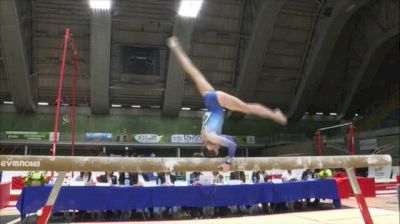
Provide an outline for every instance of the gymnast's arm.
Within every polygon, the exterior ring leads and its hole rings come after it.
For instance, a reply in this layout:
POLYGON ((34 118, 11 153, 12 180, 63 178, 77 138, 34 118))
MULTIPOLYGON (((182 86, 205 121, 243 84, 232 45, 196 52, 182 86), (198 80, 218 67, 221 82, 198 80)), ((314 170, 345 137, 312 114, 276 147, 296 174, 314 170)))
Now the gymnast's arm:
POLYGON ((228 148, 228 155, 232 160, 234 156, 236 151, 237 146, 235 142, 234 143, 233 138, 232 136, 224 135, 219 135, 215 133, 207 133, 207 138, 212 142, 228 148))
POLYGON ((226 139, 227 143, 226 145, 222 145, 228 148, 228 156, 232 158, 234 157, 236 151, 237 145, 234 141, 232 136, 226 135, 220 135, 226 139))

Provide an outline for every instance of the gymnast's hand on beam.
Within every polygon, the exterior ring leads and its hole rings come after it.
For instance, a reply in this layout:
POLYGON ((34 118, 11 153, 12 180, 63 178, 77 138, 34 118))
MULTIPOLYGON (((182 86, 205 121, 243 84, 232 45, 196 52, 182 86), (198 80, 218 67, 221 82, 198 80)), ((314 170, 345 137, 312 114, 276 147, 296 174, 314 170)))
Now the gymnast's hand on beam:
POLYGON ((223 171, 224 172, 228 172, 230 170, 230 166, 232 165, 224 163, 220 165, 219 164, 218 169, 223 171))

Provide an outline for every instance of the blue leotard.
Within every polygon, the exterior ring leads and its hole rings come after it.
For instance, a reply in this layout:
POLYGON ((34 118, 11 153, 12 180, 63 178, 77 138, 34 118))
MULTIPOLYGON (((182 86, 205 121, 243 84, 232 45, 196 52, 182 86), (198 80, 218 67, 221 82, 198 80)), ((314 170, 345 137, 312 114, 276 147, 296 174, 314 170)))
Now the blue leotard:
POLYGON ((220 135, 222 131, 222 128, 224 120, 224 112, 223 108, 219 105, 216 93, 215 91, 207 93, 204 97, 204 102, 207 109, 207 111, 203 116, 203 128, 208 132, 214 132, 220 135))
POLYGON ((221 135, 223 122, 224 122, 224 111, 222 107, 220 105, 218 101, 216 91, 211 91, 213 92, 209 92, 203 97, 205 105, 207 109, 207 111, 203 116, 203 129, 207 132, 211 133, 215 133, 219 135, 224 137, 226 140, 225 144, 228 145, 228 155, 233 158, 236 150, 236 145, 233 140, 233 136, 221 135))

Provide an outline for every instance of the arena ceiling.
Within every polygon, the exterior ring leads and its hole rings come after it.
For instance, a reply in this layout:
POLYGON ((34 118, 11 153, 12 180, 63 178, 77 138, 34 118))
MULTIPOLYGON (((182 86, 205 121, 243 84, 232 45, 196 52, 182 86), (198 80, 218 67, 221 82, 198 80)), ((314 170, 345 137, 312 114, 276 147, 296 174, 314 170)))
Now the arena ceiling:
MULTIPOLYGON (((183 107, 198 110, 203 108, 202 101, 193 84, 184 74, 166 47, 166 39, 173 35, 178 37, 191 58, 216 89, 222 90, 251 102, 259 102, 272 107, 279 107, 293 119, 299 119, 307 112, 337 113, 339 118, 355 112, 362 113, 370 107, 365 98, 365 91, 378 82, 391 88, 374 88, 378 100, 398 90, 399 52, 399 0, 204 0, 199 16, 193 20, 176 15, 181 0, 112 0, 111 11, 97 11, 90 8, 88 0, 32 0, 28 1, 2 0, 0 4, 0 38, 1 42, 0 77, 0 102, 7 103, 12 102, 19 111, 35 111, 39 101, 54 105, 56 101, 65 28, 70 27, 78 49, 79 59, 79 74, 77 86, 77 105, 90 107, 93 114, 108 114, 111 107, 124 107, 159 108, 163 116, 177 116, 183 107), (385 73, 389 78, 376 78, 385 73)), ((70 50, 67 56, 66 73, 62 103, 71 105, 72 85, 72 55, 70 50)))

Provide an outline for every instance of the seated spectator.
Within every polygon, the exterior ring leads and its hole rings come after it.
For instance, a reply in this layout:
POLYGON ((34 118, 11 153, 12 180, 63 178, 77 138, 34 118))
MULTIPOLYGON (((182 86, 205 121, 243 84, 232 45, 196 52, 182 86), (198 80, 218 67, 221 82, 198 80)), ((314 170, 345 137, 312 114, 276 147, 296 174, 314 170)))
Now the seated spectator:
POLYGON ((45 183, 46 179, 44 175, 40 172, 38 171, 34 171, 31 173, 25 178, 24 183, 25 186, 43 186, 45 183))
MULTIPOLYGON (((107 183, 111 185, 116 185, 117 183, 117 178, 114 174, 113 176, 113 172, 105 172, 105 174, 98 177, 98 182, 101 183, 107 183)), ((103 212, 103 216, 106 218, 110 218, 113 214, 119 214, 118 212, 114 211, 113 211, 108 210, 103 212)))
MULTIPOLYGON (((95 183, 91 172, 85 172, 81 171, 80 174, 75 177, 73 181, 78 182, 84 182, 86 186, 87 185, 94 185, 95 183)), ((81 219, 85 219, 83 218, 88 214, 90 214, 85 211, 78 210, 80 215, 79 215, 81 219)), ((94 217, 95 213, 90 211, 91 217, 94 217)))
POLYGON ((244 171, 234 171, 236 172, 231 172, 230 175, 230 180, 239 180, 242 182, 240 183, 245 183, 245 175, 244 171))
MULTIPOLYGON (((291 169, 286 170, 288 171, 283 172, 283 173, 281 177, 283 182, 296 181, 298 180, 297 175, 291 171, 293 170, 291 169)), ((288 201, 284 204, 287 206, 284 206, 290 210, 290 211, 294 211, 295 204, 299 202, 300 201, 288 201)), ((279 209, 279 206, 282 206, 282 203, 278 203, 280 204, 274 205, 277 206, 279 209)))
MULTIPOLYGON (((129 178, 129 185, 138 186, 143 186, 146 181, 148 181, 148 177, 142 173, 133 173, 131 172, 128 174, 129 178)), ((132 209, 132 215, 137 218, 140 216, 138 212, 139 210, 132 209)), ((153 208, 149 208, 150 214, 152 217, 153 215, 154 217, 153 208)), ((144 212, 142 210, 142 216, 144 216, 144 212)))
MULTIPOLYGON (((146 172, 143 174, 147 176, 149 181, 157 181, 158 176, 157 172, 146 172)), ((155 153, 152 152, 150 155, 150 157, 154 158, 155 157, 156 157, 155 153)))
POLYGON ((318 179, 319 177, 319 175, 320 169, 314 169, 312 175, 311 175, 313 179, 318 179))
POLYGON ((326 178, 332 178, 333 176, 333 171, 331 169, 327 169, 326 168, 325 173, 326 178))
MULTIPOLYGON (((183 207, 182 209, 187 212, 189 213, 192 218, 202 218, 204 215, 203 209, 202 208, 194 207, 183 207)), ((189 176, 189 183, 192 185, 200 185, 199 181, 202 174, 201 172, 191 172, 189 176)), ((201 153, 194 153, 193 156, 194 157, 200 158, 205 156, 201 153)))
MULTIPOLYGON (((148 181, 148 179, 147 175, 143 175, 142 173, 122 172, 119 172, 119 176, 118 181, 119 185, 126 186, 132 186, 130 185, 137 186, 143 186, 145 181, 148 181)), ((140 210, 133 209, 127 214, 129 214, 129 218, 140 219, 144 219, 145 215, 144 211, 139 209, 140 210)))
MULTIPOLYGON (((316 179, 318 177, 316 176, 315 175, 315 171, 310 169, 306 169, 302 174, 302 175, 301 179, 304 180, 316 179)), ((310 198, 306 198, 306 202, 307 206, 314 207, 319 206, 320 199, 316 198, 312 203, 310 198)))
MULTIPOLYGON (((214 210, 214 217, 223 217, 230 213, 232 213, 231 212, 228 207, 215 207, 214 210)), ((213 184, 224 184, 224 179, 223 175, 219 174, 219 172, 218 171, 214 171, 212 172, 213 176, 213 184)))
MULTIPOLYGON (((253 171, 252 176, 252 182, 255 183, 264 183, 268 182, 269 177, 268 176, 265 172, 266 171, 253 171)), ((262 206, 263 211, 269 211, 267 210, 270 209, 268 203, 261 203, 261 208, 262 206)))
POLYGON ((367 177, 368 177, 368 168, 364 168, 366 167, 362 168, 355 168, 354 171, 356 176, 367 177))
MULTIPOLYGON (((70 183, 73 179, 72 174, 74 173, 72 172, 68 172, 65 177, 63 183, 63 185, 70 185, 70 183)), ((58 177, 58 173, 57 175, 50 177, 49 176, 48 184, 53 185, 56 183, 58 177)))
POLYGON ((292 181, 297 181, 297 175, 294 174, 291 169, 289 169, 283 173, 282 176, 282 178, 281 176, 283 182, 292 181))
POLYGON ((94 180, 91 172, 80 172, 80 175, 76 176, 74 180, 75 181, 89 183, 95 183, 95 181, 94 180))
MULTIPOLYGON (((235 171, 230 173, 230 180, 240 180, 241 183, 245 183, 245 175, 244 171, 235 171)), ((238 212, 241 213, 245 212, 247 211, 242 211, 243 209, 248 210, 251 206, 248 205, 244 206, 237 205, 236 207, 238 212)))
POLYGON ((301 180, 305 180, 314 179, 312 176, 313 172, 311 169, 307 169, 302 173, 301 180))
MULTIPOLYGON (((137 186, 139 187, 144 186, 145 182, 147 182, 149 181, 148 176, 141 172, 136 173, 136 172, 134 173, 129 173, 130 179, 130 185, 137 186)), ((142 211, 142 215, 144 218, 145 211, 148 211, 147 216, 154 218, 154 212, 153 208, 148 208, 148 210, 146 209, 142 211)), ((139 210, 132 210, 133 214, 137 219, 138 213, 139 210)))
POLYGON ((142 173, 130 173, 130 185, 139 186, 143 186, 146 181, 148 181, 148 177, 142 173))
POLYGON ((146 175, 149 181, 157 181, 158 175, 160 175, 156 173, 158 172, 147 172, 142 174, 146 175))
POLYGON ((130 182, 130 173, 128 172, 119 172, 118 183, 118 184, 123 186, 123 185, 127 186, 131 185, 130 182))
MULTIPOLYGON (((176 176, 172 174, 170 173, 172 172, 162 172, 158 174, 157 179, 157 184, 162 185, 168 186, 170 185, 174 185, 174 184, 176 180, 176 176)), ((165 217, 172 217, 172 213, 173 213, 172 207, 166 207, 162 213, 162 216, 165 217)))
POLYGON ((252 176, 252 182, 255 183, 264 183, 268 181, 268 175, 266 175, 264 171, 253 171, 252 176))
POLYGON ((176 179, 175 175, 172 175, 171 172, 161 172, 157 177, 157 184, 164 185, 174 185, 176 179))
POLYGON ((100 175, 99 178, 99 182, 102 183, 108 183, 114 185, 118 184, 117 183, 117 178, 114 174, 113 176, 113 172, 105 172, 105 174, 104 175, 100 175))
POLYGON ((328 179, 333 177, 333 174, 331 170, 329 169, 321 169, 321 171, 319 173, 319 178, 322 179, 328 179))
MULTIPOLYGON (((119 185, 124 186, 128 186, 132 184, 130 182, 131 176, 129 172, 119 172, 118 183, 119 185)), ((134 154, 132 154, 132 155, 127 152, 124 155, 124 157, 132 157, 130 156, 134 157, 134 154)))
POLYGON ((220 175, 218 171, 214 171, 212 172, 213 174, 213 184, 223 184, 224 182, 224 178, 221 174, 220 175))
MULTIPOLYGON (((182 209, 190 214, 192 218, 200 218, 204 216, 204 213, 202 208, 192 207, 183 207, 182 209)), ((189 183, 192 185, 200 185, 199 181, 202 174, 201 172, 193 172, 190 174, 190 178, 189 183)))
POLYGON ((192 184, 198 184, 200 177, 202 174, 201 172, 194 172, 190 174, 190 179, 189 183, 192 184))

